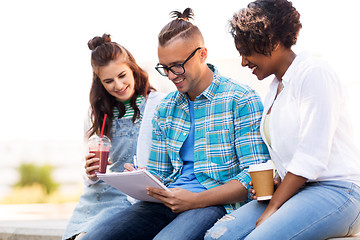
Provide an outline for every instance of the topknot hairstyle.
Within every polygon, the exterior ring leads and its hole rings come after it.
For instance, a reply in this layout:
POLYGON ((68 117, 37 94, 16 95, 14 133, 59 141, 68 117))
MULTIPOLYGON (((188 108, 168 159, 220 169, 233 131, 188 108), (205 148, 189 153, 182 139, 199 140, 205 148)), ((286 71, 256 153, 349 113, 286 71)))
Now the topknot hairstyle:
POLYGON ((102 37, 98 36, 97 36, 92 39, 88 41, 88 46, 90 50, 94 50, 97 47, 105 43, 106 42, 111 42, 111 39, 110 34, 103 34, 103 36, 102 37))
POLYGON ((91 56, 91 65, 97 74, 98 67, 106 66, 110 61, 114 60, 120 56, 124 61, 128 61, 135 62, 135 60, 129 51, 128 51, 121 45, 111 41, 110 34, 103 34, 101 37, 97 36, 88 41, 88 46, 91 51, 92 49, 91 56))
POLYGON ((194 14, 192 9, 190 8, 186 8, 183 13, 182 13, 178 11, 172 11, 170 14, 170 16, 173 18, 177 18, 175 19, 180 21, 182 20, 189 21, 190 19, 194 19, 194 14))
POLYGON ((233 18, 229 21, 230 27, 230 32, 234 38, 235 45, 240 54, 245 56, 250 55, 254 52, 266 55, 270 55, 275 46, 280 43, 287 48, 291 48, 296 43, 299 32, 302 26, 300 22, 300 13, 293 7, 292 3, 286 0, 258 0, 248 4, 247 8, 242 9, 237 13, 234 14, 233 18))
POLYGON ((158 36, 159 44, 160 46, 164 46, 173 40, 180 38, 189 39, 195 35, 199 35, 202 39, 202 35, 200 31, 197 26, 193 25, 190 21, 190 19, 194 19, 194 14, 192 9, 190 8, 186 8, 182 13, 179 11, 172 11, 170 14, 171 18, 176 18, 163 27, 158 36))

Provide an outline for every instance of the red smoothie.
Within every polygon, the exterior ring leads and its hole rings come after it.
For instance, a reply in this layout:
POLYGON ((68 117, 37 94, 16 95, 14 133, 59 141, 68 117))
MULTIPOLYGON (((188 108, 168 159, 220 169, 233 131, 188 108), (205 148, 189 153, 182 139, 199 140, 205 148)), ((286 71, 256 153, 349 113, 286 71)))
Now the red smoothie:
MULTIPOLYGON (((106 173, 107 163, 108 161, 109 149, 104 147, 103 149, 99 150, 91 150, 88 152, 96 154, 95 155, 95 158, 99 158, 100 159, 99 168, 99 173, 106 173)), ((95 162, 94 165, 96 164, 95 162)))

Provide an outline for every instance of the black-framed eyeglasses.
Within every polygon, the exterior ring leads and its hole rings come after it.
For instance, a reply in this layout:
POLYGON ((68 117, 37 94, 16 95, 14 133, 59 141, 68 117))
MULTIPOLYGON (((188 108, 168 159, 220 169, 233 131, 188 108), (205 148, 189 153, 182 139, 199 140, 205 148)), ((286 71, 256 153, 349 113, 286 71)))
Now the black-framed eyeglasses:
POLYGON ((176 64, 169 67, 158 63, 155 68, 161 75, 166 77, 168 76, 168 72, 170 71, 174 74, 177 75, 181 75, 185 73, 185 69, 184 66, 186 63, 188 61, 193 57, 198 50, 202 48, 203 47, 198 47, 198 48, 194 50, 184 62, 180 64, 176 64))

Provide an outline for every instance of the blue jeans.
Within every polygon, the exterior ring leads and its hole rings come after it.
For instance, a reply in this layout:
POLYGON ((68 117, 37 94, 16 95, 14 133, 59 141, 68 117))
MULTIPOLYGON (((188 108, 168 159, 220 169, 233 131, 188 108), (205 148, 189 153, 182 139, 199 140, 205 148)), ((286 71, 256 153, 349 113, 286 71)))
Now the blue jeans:
POLYGON ((203 239, 206 231, 219 219, 227 213, 223 206, 214 206, 203 208, 189 210, 179 214, 172 212, 169 208, 162 204, 158 203, 143 202, 141 201, 131 206, 120 212, 110 216, 100 222, 84 235, 83 240, 94 239, 92 240, 137 239, 141 240, 150 239, 203 239))
POLYGON ((270 217, 259 226, 255 228, 256 222, 267 206, 269 202, 262 202, 252 201, 241 207, 232 213, 225 216, 214 225, 206 234, 205 239, 235 239, 258 240, 275 239, 279 240, 284 239, 301 239, 308 240, 325 239, 335 237, 349 236, 360 231, 360 219, 359 215, 360 207, 360 187, 354 184, 348 182, 330 181, 322 182, 308 183, 296 194, 286 202, 270 217))

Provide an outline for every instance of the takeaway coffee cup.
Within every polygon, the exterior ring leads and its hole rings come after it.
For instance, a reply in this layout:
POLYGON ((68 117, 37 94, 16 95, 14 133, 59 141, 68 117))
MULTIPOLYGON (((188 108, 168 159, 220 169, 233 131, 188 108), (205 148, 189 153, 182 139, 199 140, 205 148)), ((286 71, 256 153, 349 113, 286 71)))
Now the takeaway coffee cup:
POLYGON ((250 173, 252 184, 253 182, 253 187, 256 191, 255 195, 256 195, 258 201, 267 200, 272 198, 272 195, 274 191, 274 184, 273 180, 274 168, 273 164, 271 160, 270 160, 265 163, 257 164, 250 165, 248 172, 250 173))
POLYGON ((92 135, 94 136, 90 137, 88 142, 89 148, 89 153, 93 153, 95 154, 95 158, 99 158, 101 162, 92 164, 95 165, 99 165, 99 170, 95 172, 104 173, 106 173, 107 163, 108 162, 109 150, 111 146, 111 142, 109 138, 105 136, 101 137, 96 135, 92 135))

